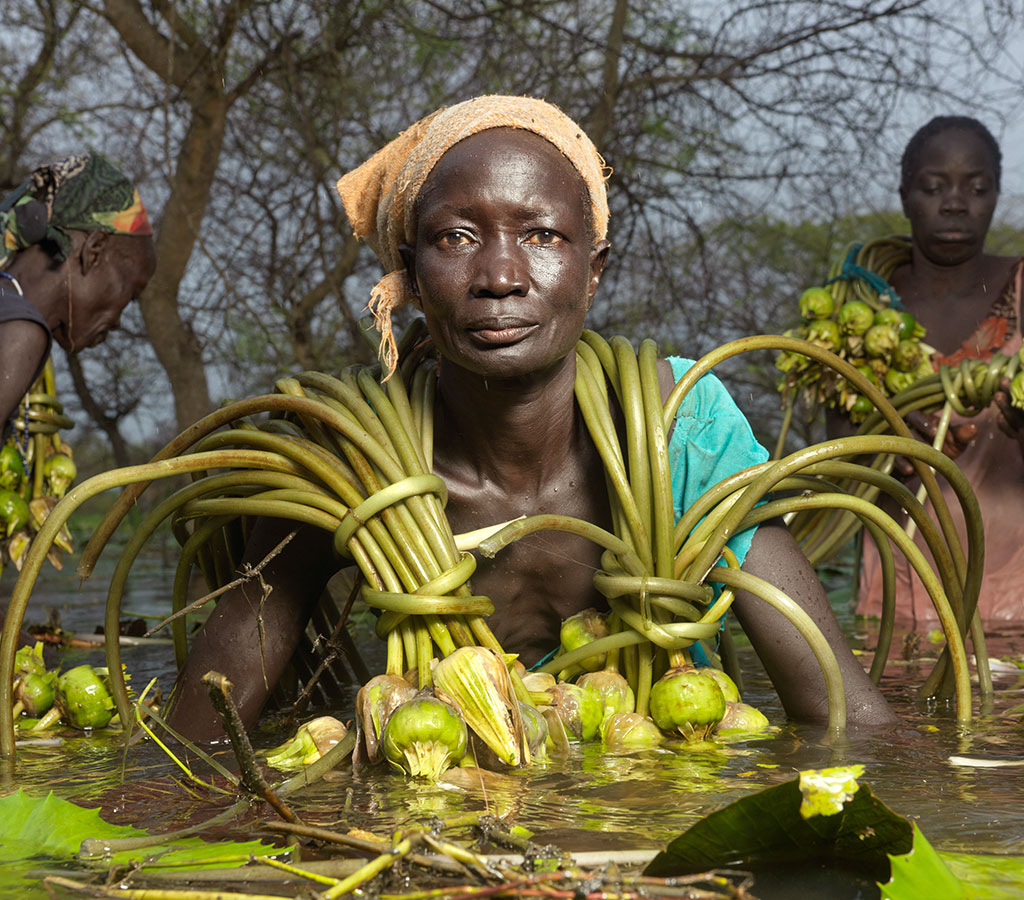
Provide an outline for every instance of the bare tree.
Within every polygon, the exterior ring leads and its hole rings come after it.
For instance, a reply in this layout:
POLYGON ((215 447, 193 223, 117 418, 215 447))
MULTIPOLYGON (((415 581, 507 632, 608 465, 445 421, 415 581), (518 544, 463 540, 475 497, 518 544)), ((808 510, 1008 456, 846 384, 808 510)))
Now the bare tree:
MULTIPOLYGON (((694 355, 744 328, 778 330, 785 324, 766 313, 789 288, 773 257, 793 236, 762 230, 761 224, 829 220, 863 208, 865 195, 890 198, 893 153, 913 124, 903 120, 908 101, 956 104, 967 99, 996 122, 996 93, 988 100, 975 89, 982 79, 1019 77, 1004 49, 1022 26, 1001 0, 979 0, 972 32, 958 25, 950 0, 670 0, 466 0, 456 5, 435 0, 285 0, 281 2, 104 0, 98 10, 60 0, 38 0, 18 13, 40 65, 12 65, 25 96, 45 99, 42 107, 20 101, 20 119, 4 110, 4 127, 31 149, 63 128, 90 127, 143 183, 158 229, 158 270, 142 301, 146 331, 169 382, 179 425, 206 413, 213 396, 265 390, 278 374, 300 367, 333 370, 367 355, 359 320, 377 265, 352 238, 333 189, 334 180, 423 113, 482 92, 523 93, 552 99, 587 127, 614 170, 610 183, 614 255, 591 323, 602 329, 658 337, 665 349, 694 355), (74 92, 56 77, 76 60, 93 65, 89 90, 74 92), (86 56, 46 48, 80 46, 83 34, 107 50, 102 71, 86 56), (59 111, 77 108, 80 118, 61 127, 59 111), (750 297, 764 298, 750 318, 750 297)), ((91 380, 115 377, 91 365, 84 370, 90 391, 102 392, 91 380)))

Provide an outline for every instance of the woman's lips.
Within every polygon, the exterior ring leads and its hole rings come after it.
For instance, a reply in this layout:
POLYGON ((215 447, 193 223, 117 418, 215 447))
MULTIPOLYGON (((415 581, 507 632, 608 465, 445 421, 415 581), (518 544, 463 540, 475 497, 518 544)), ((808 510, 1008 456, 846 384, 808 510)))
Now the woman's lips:
POLYGON ((959 230, 942 230, 935 233, 935 238, 944 243, 968 243, 974 238, 971 232, 959 230))
POLYGON ((475 340, 479 343, 492 346, 515 343, 524 337, 535 327, 535 323, 522 320, 502 320, 490 322, 472 324, 468 329, 475 340))

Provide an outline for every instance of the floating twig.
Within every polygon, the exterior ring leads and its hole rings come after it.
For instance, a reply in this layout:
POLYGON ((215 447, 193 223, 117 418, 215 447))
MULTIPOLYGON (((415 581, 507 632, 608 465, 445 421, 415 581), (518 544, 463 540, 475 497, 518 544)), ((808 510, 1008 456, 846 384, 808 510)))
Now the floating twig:
POLYGON ((246 562, 239 577, 190 603, 162 620, 142 636, 148 638, 179 618, 195 611, 230 590, 256 578, 261 578, 262 570, 278 555, 296 535, 297 531, 290 531, 255 567, 246 562))

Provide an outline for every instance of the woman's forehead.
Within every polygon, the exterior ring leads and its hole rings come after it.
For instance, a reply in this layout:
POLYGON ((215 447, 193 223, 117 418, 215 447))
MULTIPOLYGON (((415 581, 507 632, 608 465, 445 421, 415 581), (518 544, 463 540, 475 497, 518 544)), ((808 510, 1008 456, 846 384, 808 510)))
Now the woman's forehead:
POLYGON ((989 171, 994 170, 995 162, 990 149, 979 136, 963 128, 951 127, 928 138, 924 143, 917 161, 916 171, 949 164, 966 162, 989 171))
POLYGON ((549 190, 562 188, 558 191, 586 209, 589 205, 589 195, 583 178, 568 159, 552 144, 544 138, 529 131, 509 128, 496 128, 477 133, 455 144, 445 152, 430 172, 419 195, 417 207, 426 202, 435 203, 444 200, 445 196, 464 187, 476 178, 506 172, 510 174, 527 172, 549 190))

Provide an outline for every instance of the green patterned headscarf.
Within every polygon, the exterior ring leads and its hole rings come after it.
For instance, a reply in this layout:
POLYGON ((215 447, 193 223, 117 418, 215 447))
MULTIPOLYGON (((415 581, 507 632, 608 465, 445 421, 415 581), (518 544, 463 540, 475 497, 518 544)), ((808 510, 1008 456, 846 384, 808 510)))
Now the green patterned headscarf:
POLYGON ((2 239, 0 250, 0 270, 5 268, 16 253, 32 245, 48 241, 55 247, 54 258, 60 262, 69 256, 72 245, 70 230, 101 230, 116 234, 151 235, 153 231, 137 190, 115 166, 98 153, 70 156, 56 163, 36 169, 24 183, 0 201, 0 232, 2 239))

